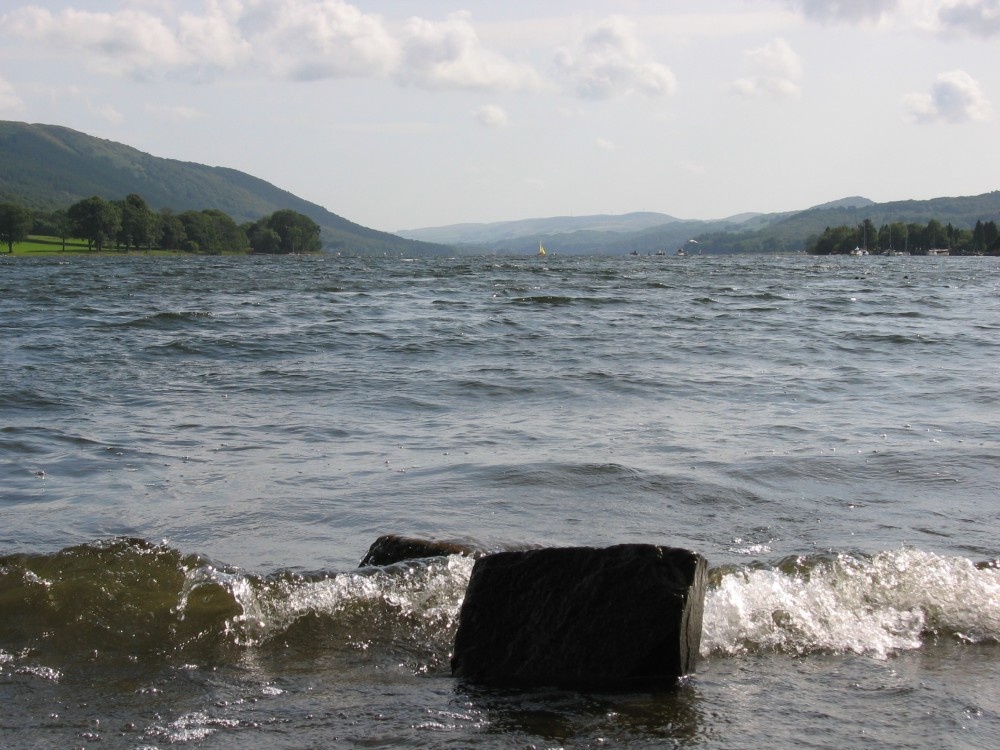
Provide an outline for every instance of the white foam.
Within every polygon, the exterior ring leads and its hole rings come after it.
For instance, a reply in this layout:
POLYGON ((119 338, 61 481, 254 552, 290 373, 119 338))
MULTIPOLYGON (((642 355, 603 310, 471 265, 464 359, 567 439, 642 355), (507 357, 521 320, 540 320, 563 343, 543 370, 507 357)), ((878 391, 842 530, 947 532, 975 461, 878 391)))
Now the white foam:
POLYGON ((280 633, 301 617, 311 614, 335 616, 368 604, 392 612, 394 620, 415 622, 425 631, 447 631, 454 627, 474 561, 463 556, 450 556, 445 558, 395 565, 379 571, 341 573, 318 581, 288 580, 262 587, 250 585, 248 579, 240 578, 228 582, 228 587, 243 612, 232 621, 237 643, 253 645, 280 633))
POLYGON ((864 558, 842 555, 804 567, 805 573, 790 574, 776 569, 743 569, 725 574, 719 584, 707 592, 702 643, 702 655, 775 651, 799 654, 816 652, 857 653, 883 658, 897 651, 919 648, 926 634, 949 635, 973 642, 1000 640, 1000 570, 976 568, 971 561, 905 548, 864 558))

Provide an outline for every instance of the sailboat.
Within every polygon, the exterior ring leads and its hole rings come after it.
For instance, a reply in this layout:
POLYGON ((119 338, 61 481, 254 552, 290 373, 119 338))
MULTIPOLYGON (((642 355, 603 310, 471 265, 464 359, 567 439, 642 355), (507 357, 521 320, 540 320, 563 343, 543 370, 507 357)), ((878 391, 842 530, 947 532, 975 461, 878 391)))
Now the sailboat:
POLYGON ((547 255, 547 253, 541 242, 540 241, 537 256, 539 257, 543 257, 547 255))

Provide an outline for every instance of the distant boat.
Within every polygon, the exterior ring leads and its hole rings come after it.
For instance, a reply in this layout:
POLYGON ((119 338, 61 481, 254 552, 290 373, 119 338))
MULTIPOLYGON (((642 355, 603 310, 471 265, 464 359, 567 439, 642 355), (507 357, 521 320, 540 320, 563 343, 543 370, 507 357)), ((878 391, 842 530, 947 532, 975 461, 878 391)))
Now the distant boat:
POLYGON ((539 243, 539 247, 537 255, 539 257, 543 257, 547 255, 547 253, 545 249, 542 244, 543 243, 539 243))
POLYGON ((629 255, 633 256, 637 256, 639 255, 638 251, 634 250, 630 252, 629 255))
MULTIPOLYGON (((687 257, 687 252, 683 246, 677 249, 676 256, 679 257, 687 257)), ((687 245, 696 245, 698 244, 697 240, 689 239, 687 245)))

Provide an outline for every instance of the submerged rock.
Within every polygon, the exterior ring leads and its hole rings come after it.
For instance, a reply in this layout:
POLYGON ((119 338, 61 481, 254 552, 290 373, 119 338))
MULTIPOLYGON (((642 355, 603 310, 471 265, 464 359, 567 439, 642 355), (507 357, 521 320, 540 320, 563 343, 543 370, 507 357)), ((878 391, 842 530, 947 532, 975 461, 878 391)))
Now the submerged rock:
POLYGON ((427 540, 390 534, 381 536, 373 543, 360 563, 360 566, 384 566, 407 560, 450 555, 459 555, 480 557, 488 553, 485 549, 469 544, 458 542, 427 540))
POLYGON ((694 672, 700 644, 708 562, 701 556, 688 550, 650 545, 629 544, 603 548, 574 547, 498 553, 477 559, 460 613, 452 663, 453 675, 486 684, 624 688, 644 684, 674 684, 680 676, 694 672))

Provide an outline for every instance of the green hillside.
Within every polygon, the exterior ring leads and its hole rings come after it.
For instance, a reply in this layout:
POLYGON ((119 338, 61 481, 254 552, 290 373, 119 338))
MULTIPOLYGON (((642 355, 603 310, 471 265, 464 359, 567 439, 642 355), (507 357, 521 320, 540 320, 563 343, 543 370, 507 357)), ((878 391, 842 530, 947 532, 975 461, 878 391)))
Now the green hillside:
POLYGON ((741 214, 718 220, 682 220, 663 214, 648 213, 617 216, 588 216, 541 218, 489 224, 468 224, 404 231, 405 236, 459 245, 465 252, 489 252, 501 254, 534 254, 540 241, 549 251, 563 255, 584 254, 622 254, 636 252, 642 255, 660 253, 673 254, 692 239, 697 240, 698 253, 756 253, 801 252, 828 227, 854 227, 867 220, 877 227, 891 223, 924 224, 932 220, 964 230, 971 230, 978 221, 1000 221, 1000 190, 977 196, 943 198, 921 201, 899 201, 879 204, 862 197, 848 197, 803 210, 769 214, 741 214))
POLYGON ((1000 221, 1000 190, 976 196, 945 197, 921 201, 914 200, 876 203, 863 199, 837 202, 789 214, 780 215, 773 221, 751 231, 726 231, 708 230, 697 238, 706 252, 801 252, 812 239, 821 235, 826 228, 843 226, 854 227, 869 219, 876 228, 890 223, 923 224, 933 220, 962 229, 972 229, 978 221, 1000 221))
POLYGON ((142 196, 153 210, 169 208, 175 211, 219 209, 239 223, 252 221, 281 209, 291 209, 312 218, 321 228, 326 249, 358 254, 429 255, 451 252, 446 246, 406 239, 358 225, 258 178, 236 170, 156 157, 125 145, 97 138, 60 126, 0 121, 0 202, 13 202, 34 210, 52 211, 94 195, 116 201, 133 192, 142 196))

